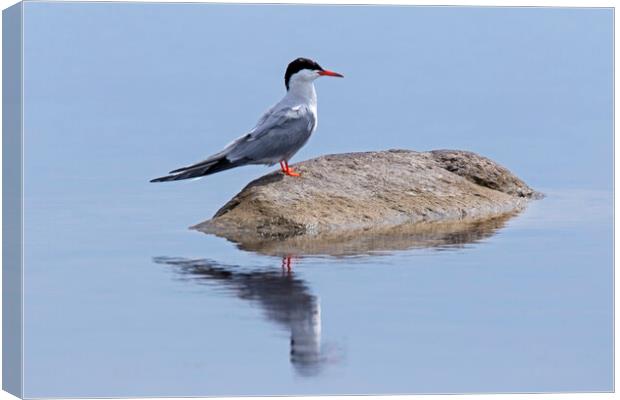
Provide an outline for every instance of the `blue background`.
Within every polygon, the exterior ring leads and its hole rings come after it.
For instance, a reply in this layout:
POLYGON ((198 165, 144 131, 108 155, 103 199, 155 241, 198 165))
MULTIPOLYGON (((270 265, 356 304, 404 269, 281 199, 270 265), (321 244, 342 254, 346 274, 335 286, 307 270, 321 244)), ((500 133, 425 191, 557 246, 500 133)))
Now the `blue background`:
MULTIPOLYGON (((316 83, 319 99, 319 128, 309 144, 297 155, 297 161, 326 153, 401 148, 421 150, 452 148, 473 150, 501 162, 533 186, 612 188, 612 11, 608 9, 370 7, 349 7, 168 4, 93 4, 27 3, 25 25, 25 89, 26 133, 30 159, 26 173, 36 170, 27 180, 49 188, 76 184, 66 178, 97 176, 95 185, 136 185, 148 178, 205 157, 250 129, 261 114, 284 94, 283 73, 288 62, 298 56, 309 57, 347 77, 342 80, 323 78, 316 83)), ((258 176, 266 171, 261 167, 230 172, 194 188, 201 194, 237 176, 258 176)), ((179 189, 171 186, 156 191, 179 189)))
POLYGON ((25 387, 27 396, 96 396, 265 394, 556 391, 607 391, 612 389, 612 317, 613 13, 611 9, 296 6, 27 2, 24 16, 25 254, 25 387), (270 170, 260 166, 244 167, 191 182, 151 185, 148 180, 213 153, 252 127, 260 114, 285 93, 283 76, 287 63, 298 56, 314 58, 324 67, 345 74, 345 79, 322 78, 316 82, 319 101, 319 129, 293 161, 330 153, 401 148, 424 150, 444 148, 472 150, 496 160, 547 196, 490 239, 451 251, 409 251, 360 259, 304 258, 295 267, 295 273, 321 301, 323 339, 337 348, 334 365, 316 377, 297 377, 288 362, 288 335, 265 318, 259 304, 241 301, 223 288, 195 285, 151 260, 157 256, 207 258, 253 270, 279 269, 280 259, 238 251, 232 244, 185 229, 211 215, 248 182, 270 170))

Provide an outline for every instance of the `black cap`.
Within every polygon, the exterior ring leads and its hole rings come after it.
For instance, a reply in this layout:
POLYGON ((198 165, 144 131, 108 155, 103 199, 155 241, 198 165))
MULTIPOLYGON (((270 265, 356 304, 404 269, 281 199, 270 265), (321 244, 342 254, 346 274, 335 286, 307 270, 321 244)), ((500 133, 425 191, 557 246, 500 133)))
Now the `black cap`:
POLYGON ((285 75, 285 84, 288 91, 289 87, 289 81, 292 75, 304 69, 312 70, 316 70, 323 71, 323 68, 319 64, 312 60, 305 58, 298 58, 290 62, 286 70, 285 75))

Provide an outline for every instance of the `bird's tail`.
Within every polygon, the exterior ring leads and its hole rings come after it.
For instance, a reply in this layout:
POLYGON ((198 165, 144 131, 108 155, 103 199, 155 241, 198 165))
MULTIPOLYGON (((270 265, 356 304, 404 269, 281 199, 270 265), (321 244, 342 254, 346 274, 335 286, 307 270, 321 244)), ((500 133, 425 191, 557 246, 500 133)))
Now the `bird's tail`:
POLYGON ((170 175, 157 178, 150 180, 150 182, 163 182, 181 180, 200 177, 208 175, 233 168, 242 164, 239 162, 230 162, 225 156, 217 159, 206 162, 199 163, 188 167, 182 168, 172 171, 170 175))

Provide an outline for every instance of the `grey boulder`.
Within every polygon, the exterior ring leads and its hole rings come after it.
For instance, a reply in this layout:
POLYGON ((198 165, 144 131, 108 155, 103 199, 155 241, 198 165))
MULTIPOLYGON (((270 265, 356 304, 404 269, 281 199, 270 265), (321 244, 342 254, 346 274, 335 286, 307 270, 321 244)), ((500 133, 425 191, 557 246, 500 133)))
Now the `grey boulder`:
MULTIPOLYGON (((416 244, 443 242, 454 233, 459 237, 468 237, 468 227, 475 227, 478 234, 481 226, 490 227, 492 232, 508 217, 520 211, 530 199, 541 196, 508 170, 490 159, 468 151, 448 150, 421 152, 405 150, 383 151, 328 155, 291 165, 303 175, 298 178, 283 175, 280 171, 270 173, 252 182, 226 204, 209 220, 192 227, 200 231, 224 237, 249 249, 271 254, 306 253, 339 253, 361 242, 374 242, 373 238, 382 238, 379 242, 391 243, 390 235, 405 236, 410 243, 416 244), (480 224, 486 220, 491 220, 490 224, 480 224)), ((400 240, 398 248, 406 247, 400 240)))

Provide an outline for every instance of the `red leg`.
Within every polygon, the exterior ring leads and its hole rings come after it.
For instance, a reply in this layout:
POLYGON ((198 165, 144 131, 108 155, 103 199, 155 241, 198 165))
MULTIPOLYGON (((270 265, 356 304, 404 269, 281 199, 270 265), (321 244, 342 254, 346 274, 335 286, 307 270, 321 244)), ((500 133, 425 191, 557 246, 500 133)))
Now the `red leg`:
POLYGON ((284 163, 286 169, 284 172, 286 175, 296 177, 302 176, 301 175, 290 168, 287 161, 286 160, 282 162, 284 163))
POLYGON ((292 271, 292 267, 291 256, 283 256, 281 266, 283 274, 285 274, 289 277, 292 271))
POLYGON ((285 257, 286 263, 286 268, 287 272, 291 273, 291 257, 290 255, 285 257))

